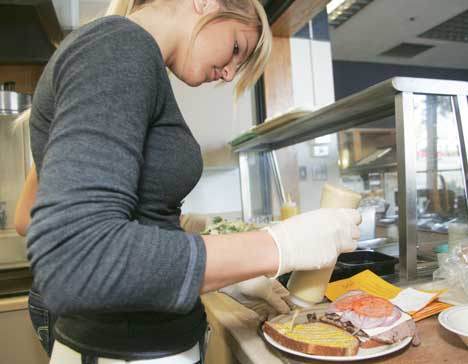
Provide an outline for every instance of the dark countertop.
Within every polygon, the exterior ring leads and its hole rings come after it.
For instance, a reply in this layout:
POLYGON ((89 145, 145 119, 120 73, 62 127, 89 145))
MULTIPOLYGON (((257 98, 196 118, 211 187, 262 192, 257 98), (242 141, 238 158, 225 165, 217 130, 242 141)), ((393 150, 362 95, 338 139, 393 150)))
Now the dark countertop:
POLYGON ((24 266, 24 265, 16 267, 10 267, 7 269, 0 269, 0 298, 11 297, 22 295, 24 295, 28 293, 32 283, 32 276, 28 266, 24 266))

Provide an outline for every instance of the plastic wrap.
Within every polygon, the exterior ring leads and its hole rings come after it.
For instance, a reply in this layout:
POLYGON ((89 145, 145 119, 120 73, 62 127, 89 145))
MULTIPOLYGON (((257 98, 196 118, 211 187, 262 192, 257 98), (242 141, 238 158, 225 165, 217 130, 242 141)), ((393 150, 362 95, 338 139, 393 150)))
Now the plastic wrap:
POLYGON ((438 255, 439 263, 439 267, 433 274, 433 280, 445 279, 450 287, 452 289, 464 292, 465 297, 468 299, 468 243, 454 245, 456 246, 448 253, 444 254, 444 253, 438 255))

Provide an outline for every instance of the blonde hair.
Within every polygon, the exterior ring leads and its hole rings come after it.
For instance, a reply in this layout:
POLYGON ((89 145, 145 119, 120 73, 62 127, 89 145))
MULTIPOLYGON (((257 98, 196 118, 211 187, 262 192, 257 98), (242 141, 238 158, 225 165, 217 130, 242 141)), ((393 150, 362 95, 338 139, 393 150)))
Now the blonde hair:
POLYGON ((236 98, 242 94, 245 90, 254 85, 263 73, 271 53, 272 41, 272 36, 267 16, 263 7, 258 0, 217 0, 223 9, 219 12, 205 16, 196 27, 192 36, 192 44, 199 33, 206 25, 217 20, 236 20, 249 26, 255 27, 259 32, 259 40, 255 48, 248 59, 243 63, 238 71, 240 76, 237 81, 235 90, 236 98))
MULTIPOLYGON (((271 53, 272 41, 272 36, 266 13, 261 3, 257 0, 218 0, 222 11, 212 14, 210 14, 201 19, 194 30, 190 44, 193 45, 198 34, 208 24, 218 20, 236 20, 242 23, 255 28, 259 31, 259 40, 255 48, 247 61, 243 63, 238 71, 239 77, 237 81, 235 90, 236 98, 242 94, 247 89, 255 84, 262 74, 265 68, 271 53)), ((113 0, 109 6, 108 11, 106 15, 114 14, 127 15, 138 8, 153 5, 163 0, 113 0)))
POLYGON ((139 4, 135 4, 135 0, 111 0, 111 1, 105 13, 105 16, 116 15, 124 16, 129 15, 135 5, 139 4))
POLYGON ((15 131, 20 127, 23 125, 28 123, 30 118, 31 112, 31 108, 30 108, 19 114, 19 115, 14 121, 13 123, 12 130, 15 131))
MULTIPOLYGON (((272 42, 272 36, 267 17, 264 8, 258 0, 217 0, 223 9, 219 12, 205 16, 198 24, 192 36, 192 44, 199 33, 206 25, 217 20, 236 20, 243 23, 257 28, 260 34, 258 43, 248 59, 239 69, 239 77, 236 84, 235 92, 236 98, 242 94, 247 89, 255 84, 262 74, 268 61, 271 52, 272 42)), ((125 16, 130 14, 135 8, 154 3, 159 0, 111 0, 104 16, 116 15, 125 16)), ((14 129, 28 122, 31 114, 31 108, 22 113, 14 120, 14 129)))

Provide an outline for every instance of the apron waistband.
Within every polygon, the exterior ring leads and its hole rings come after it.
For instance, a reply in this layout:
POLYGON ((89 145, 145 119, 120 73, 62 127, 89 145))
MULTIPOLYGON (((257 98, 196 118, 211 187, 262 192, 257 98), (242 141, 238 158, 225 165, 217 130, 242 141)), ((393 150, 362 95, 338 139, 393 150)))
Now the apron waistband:
POLYGON ((99 357, 92 355, 79 353, 58 341, 56 341, 50 363, 53 364, 63 363, 65 362, 71 364, 126 364, 137 363, 154 364, 203 364, 203 359, 202 357, 203 353, 199 344, 194 345, 192 348, 181 353, 155 359, 149 359, 141 361, 129 361, 99 357))

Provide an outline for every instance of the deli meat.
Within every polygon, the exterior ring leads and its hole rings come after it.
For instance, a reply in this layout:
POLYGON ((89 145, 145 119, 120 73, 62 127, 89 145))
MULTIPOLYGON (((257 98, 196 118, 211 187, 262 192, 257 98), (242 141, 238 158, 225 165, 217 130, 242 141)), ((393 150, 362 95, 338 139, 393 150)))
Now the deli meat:
POLYGON ((384 344, 392 344, 400 341, 407 337, 413 337, 412 344, 416 346, 420 344, 420 340, 417 334, 415 322, 412 320, 407 320, 392 328, 380 334, 372 336, 367 335, 363 330, 358 330, 351 322, 347 321, 343 322, 338 314, 334 313, 326 313, 324 316, 320 317, 320 321, 334 325, 347 331, 353 334, 362 340, 371 339, 384 344))
POLYGON ((416 346, 420 344, 420 340, 417 333, 416 328, 415 322, 412 320, 407 320, 387 331, 375 336, 372 336, 371 339, 387 344, 391 344, 402 340, 407 337, 413 337, 412 344, 416 346))
POLYGON ((341 316, 335 313, 326 313, 324 316, 320 317, 320 321, 331 324, 338 327, 343 329, 356 336, 364 338, 368 338, 368 335, 363 331, 358 329, 350 322, 341 320, 341 316))
POLYGON ((359 290, 354 290, 342 295, 334 302, 330 304, 324 316, 320 317, 320 321, 332 324, 345 330, 358 337, 362 343, 375 346, 395 343, 412 336, 414 345, 418 345, 420 341, 417 335, 415 323, 410 316, 404 313, 387 299, 375 296, 359 290))

